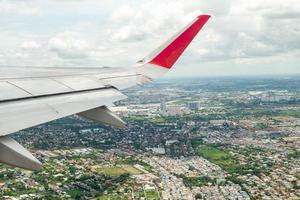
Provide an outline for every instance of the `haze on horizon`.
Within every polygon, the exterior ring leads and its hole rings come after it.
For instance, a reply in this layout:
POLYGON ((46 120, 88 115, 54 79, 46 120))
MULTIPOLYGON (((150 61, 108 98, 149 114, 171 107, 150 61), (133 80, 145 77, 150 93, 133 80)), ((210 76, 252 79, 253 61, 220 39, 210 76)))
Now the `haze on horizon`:
POLYGON ((82 67, 111 66, 131 66, 137 61, 144 57, 195 17, 203 13, 211 14, 212 18, 178 63, 173 71, 169 73, 169 77, 186 76, 210 76, 284 74, 300 74, 300 11, 300 2, 296 0, 267 0, 263 1, 257 0, 248 1, 244 0, 203 0, 199 1, 187 0, 105 0, 101 1, 93 0, 62 0, 58 1, 50 0, 0 0, 0 65, 25 66, 78 66, 82 67))

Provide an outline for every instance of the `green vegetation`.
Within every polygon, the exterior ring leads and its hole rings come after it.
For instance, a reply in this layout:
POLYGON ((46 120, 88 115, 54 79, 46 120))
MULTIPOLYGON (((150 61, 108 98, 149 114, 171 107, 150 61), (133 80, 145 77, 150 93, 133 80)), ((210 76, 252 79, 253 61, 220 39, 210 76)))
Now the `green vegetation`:
POLYGON ((300 151, 296 151, 298 150, 294 151, 293 153, 288 154, 287 158, 290 159, 299 159, 300 157, 300 151))
POLYGON ((195 199, 203 199, 202 194, 199 193, 195 195, 195 199))
POLYGON ((137 169, 129 165, 123 165, 125 166, 120 166, 104 167, 100 168, 96 171, 101 172, 102 172, 109 176, 120 176, 120 175, 128 173, 128 174, 132 175, 136 175, 141 174, 141 173, 142 172, 137 169))
POLYGON ((109 200, 114 198, 111 198, 111 195, 103 195, 105 196, 98 197, 97 200, 109 200))
POLYGON ((268 128, 268 125, 264 123, 258 123, 257 125, 256 123, 256 128, 260 129, 264 129, 268 128))
POLYGON ((130 197, 126 194, 115 194, 117 193, 114 194, 104 195, 96 199, 99 200, 128 200, 129 198, 130 197))
POLYGON ((197 154, 210 161, 218 165, 222 168, 226 170, 229 170, 237 166, 236 160, 231 154, 230 152, 226 150, 220 149, 214 146, 203 145, 199 145, 197 149, 197 154))
MULTIPOLYGON (((130 182, 129 173, 134 174, 141 173, 140 171, 131 166, 124 165, 120 166, 120 169, 111 169, 111 172, 116 176, 110 176, 103 173, 91 173, 93 168, 85 165, 86 161, 91 159, 90 157, 95 153, 91 152, 92 155, 83 155, 77 158, 73 156, 55 157, 45 162, 44 165, 43 170, 40 171, 30 172, 19 169, 11 169, 1 165, 2 169, 0 175, 1 181, 6 182, 7 188, 0 191, 0 196, 11 196, 18 197, 24 194, 37 194, 41 195, 41 199, 65 199, 65 197, 60 197, 55 191, 68 186, 69 190, 67 189, 63 190, 73 199, 81 199, 86 196, 93 197, 100 197, 105 190, 111 193, 116 190, 122 185, 130 182), (17 177, 21 174, 28 174, 33 181, 37 182, 39 186, 34 185, 30 187, 27 183, 21 182, 17 177), (81 170, 80 166, 85 166, 85 168, 81 170), (81 175, 78 175, 79 170, 82 172, 81 175), (61 163, 58 167, 58 162, 61 163), (121 172, 117 170, 122 170, 122 174, 121 172)), ((96 162, 99 166, 103 166, 101 162, 97 161, 96 159, 92 159, 95 164, 91 166, 97 166, 96 162)), ((122 199, 128 199, 127 197, 122 199)))
POLYGON ((160 198, 159 199, 159 194, 155 191, 146 191, 146 196, 148 200, 159 200, 160 198))
POLYGON ((166 122, 166 119, 162 117, 153 117, 155 118, 150 118, 149 120, 150 122, 155 124, 164 123, 166 122))
POLYGON ((180 175, 180 176, 183 180, 183 184, 184 182, 185 186, 189 187, 198 186, 198 187, 211 185, 215 185, 217 184, 217 180, 215 179, 213 179, 208 176, 191 177, 187 177, 183 175, 180 175))
POLYGON ((203 145, 204 143, 202 139, 193 139, 191 142, 193 148, 196 149, 199 145, 203 145))
POLYGON ((116 164, 123 165, 133 165, 138 164, 144 167, 146 169, 144 170, 151 171, 152 169, 152 167, 148 164, 140 160, 134 159, 130 157, 130 158, 120 160, 116 162, 116 164))
POLYGON ((71 197, 71 198, 78 199, 82 197, 83 195, 83 193, 79 190, 71 190, 67 192, 71 197))
MULTIPOLYGON (((265 161, 265 166, 258 162, 253 162, 243 165, 239 164, 236 158, 231 153, 231 152, 225 149, 222 149, 214 145, 199 145, 197 149, 197 154, 202 157, 219 166, 223 169, 232 174, 238 174, 242 175, 249 174, 260 175, 261 173, 265 173, 265 174, 269 173, 272 163, 265 161)), ((248 152, 250 151, 246 151, 244 152, 248 152)))
POLYGON ((141 171, 132 166, 128 165, 125 165, 121 167, 127 172, 132 175, 137 175, 141 174, 141 171))
POLYGON ((147 119, 143 116, 131 116, 124 119, 127 121, 130 122, 143 122, 147 119))
POLYGON ((145 198, 145 191, 141 188, 138 192, 138 194, 140 198, 143 197, 145 198))
POLYGON ((255 156, 266 151, 265 149, 253 146, 254 145, 251 145, 246 148, 238 148, 237 147, 236 152, 245 156, 248 157, 251 155, 255 155, 255 156))
POLYGON ((234 117, 234 115, 237 119, 238 117, 243 118, 251 116, 257 118, 265 116, 269 117, 284 116, 295 117, 300 118, 300 114, 299 110, 279 110, 260 108, 255 109, 251 108, 252 109, 235 109, 232 113, 232 117, 234 117))
POLYGON ((96 171, 102 172, 100 173, 104 173, 109 176, 119 176, 128 172, 121 167, 102 167, 104 168, 100 168, 96 171))
POLYGON ((226 176, 226 180, 239 185, 245 184, 248 183, 244 180, 237 177, 237 176, 232 175, 227 177, 226 176))
POLYGON ((300 118, 300 111, 298 110, 281 110, 280 112, 279 110, 279 115, 284 116, 288 116, 293 117, 300 118))
MULTIPOLYGON (((266 108, 254 107, 247 108, 233 107, 231 106, 226 109, 223 109, 218 111, 214 110, 214 112, 213 112, 209 110, 202 110, 201 112, 207 113, 209 114, 201 115, 201 113, 192 114, 181 116, 181 120, 188 121, 194 120, 195 121, 209 122, 211 120, 227 119, 228 120, 237 120, 253 118, 270 117, 276 117, 283 116, 300 118, 300 113, 299 108, 292 110, 287 109, 283 110, 278 110, 266 108)), ((169 117, 165 118, 168 121, 173 121, 179 119, 178 117, 169 117)), ((261 128, 266 127, 266 124, 259 124, 263 127, 261 128)), ((196 130, 191 130, 194 131, 196 130)))

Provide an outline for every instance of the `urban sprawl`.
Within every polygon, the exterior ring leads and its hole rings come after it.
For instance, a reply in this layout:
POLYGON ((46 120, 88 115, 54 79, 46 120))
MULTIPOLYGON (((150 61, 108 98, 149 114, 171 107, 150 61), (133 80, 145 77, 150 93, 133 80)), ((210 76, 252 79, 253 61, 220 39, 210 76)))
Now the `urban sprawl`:
POLYGON ((239 200, 266 199, 300 199, 300 77, 273 77, 263 78, 259 77, 237 78, 217 78, 166 79, 156 83, 126 91, 128 99, 117 103, 111 109, 127 122, 125 130, 95 123, 77 116, 68 117, 16 133, 13 137, 32 152, 44 165, 42 170, 33 172, 11 167, 0 165, 0 196, 4 199, 48 199, 139 200, 181 200, 204 199, 216 200, 223 199, 239 200))

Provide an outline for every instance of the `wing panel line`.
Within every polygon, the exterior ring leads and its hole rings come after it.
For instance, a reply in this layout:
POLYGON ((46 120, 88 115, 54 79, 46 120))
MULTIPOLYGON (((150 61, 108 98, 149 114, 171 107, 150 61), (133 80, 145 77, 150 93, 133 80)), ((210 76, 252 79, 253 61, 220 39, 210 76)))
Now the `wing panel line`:
MULTIPOLYGON (((19 86, 8 81, 5 81, 9 84, 12 85, 17 88, 18 88, 27 93, 31 95, 33 95, 33 94, 21 87, 19 87, 19 86)), ((1 101, 0 100, 0 102, 1 102, 1 101)))
POLYGON ((105 87, 89 89, 85 90, 75 91, 59 93, 55 94, 51 94, 41 95, 29 97, 25 97, 13 99, 3 100, 0 101, 0 104, 5 103, 21 101, 28 100, 37 99, 41 98, 48 97, 60 96, 70 94, 76 94, 88 92, 101 90, 110 89, 118 89, 113 86, 105 86, 105 87))

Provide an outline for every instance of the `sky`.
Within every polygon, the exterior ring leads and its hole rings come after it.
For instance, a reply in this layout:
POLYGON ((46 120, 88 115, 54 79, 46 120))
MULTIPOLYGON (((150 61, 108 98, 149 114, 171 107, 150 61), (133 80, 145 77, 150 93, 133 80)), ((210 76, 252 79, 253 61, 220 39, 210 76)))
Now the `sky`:
POLYGON ((212 18, 196 38, 167 77, 194 76, 269 75, 288 74, 300 74, 300 0, 294 0, 193 0, 54 0, 0 0, 0 66, 15 66, 96 67, 100 66, 123 67, 130 67, 150 53, 188 23, 201 14, 211 14, 212 18))

